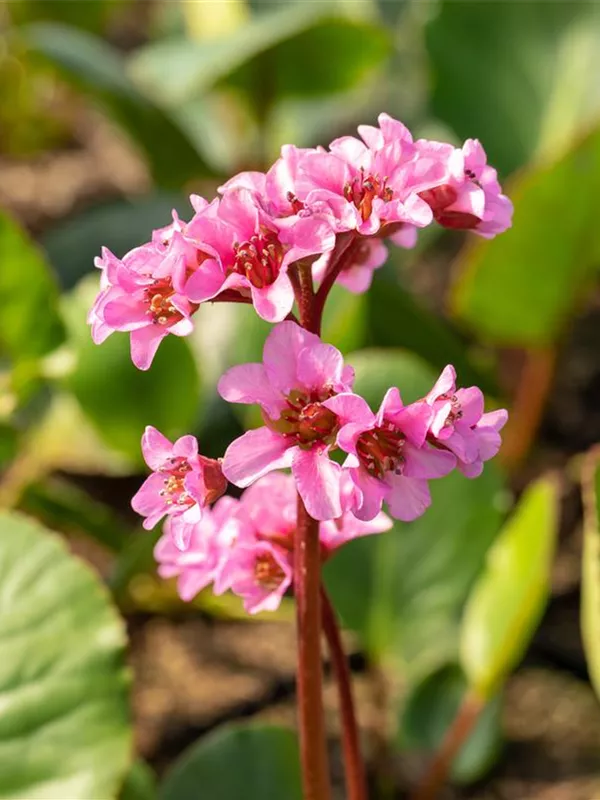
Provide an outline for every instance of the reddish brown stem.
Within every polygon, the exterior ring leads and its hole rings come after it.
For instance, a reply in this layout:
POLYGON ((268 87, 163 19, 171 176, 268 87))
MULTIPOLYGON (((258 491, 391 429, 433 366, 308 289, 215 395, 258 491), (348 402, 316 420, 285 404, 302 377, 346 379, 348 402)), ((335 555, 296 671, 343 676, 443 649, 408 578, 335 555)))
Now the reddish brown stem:
POLYGON ((355 236, 351 231, 338 236, 335 247, 331 254, 327 271, 315 296, 314 309, 315 316, 320 320, 322 315, 326 299, 341 270, 345 267, 349 265, 354 254, 354 245, 357 240, 355 236))
POLYGON ((347 800, 367 800, 366 780, 364 766, 361 755, 358 729, 352 693, 351 676, 347 660, 344 651, 335 611, 323 586, 321 592, 321 605, 323 629, 327 642, 338 691, 341 719, 342 737, 345 771, 346 793, 347 800))
POLYGON ((294 547, 294 588, 296 599, 298 651, 297 702, 304 800, 331 800, 322 694, 323 688, 321 649, 321 619, 319 523, 310 517, 300 497, 298 497, 298 508, 294 547))
POLYGON ((530 450, 539 426, 553 380, 556 358, 556 352, 552 349, 529 350, 525 354, 525 361, 521 370, 513 405, 504 436, 504 441, 499 456, 505 466, 512 469, 519 465, 530 450))
POLYGON ((485 705, 480 698, 472 694, 466 694, 460 708, 437 753, 434 757, 421 784, 413 795, 411 800, 435 800, 447 780, 453 762, 475 725, 485 705))

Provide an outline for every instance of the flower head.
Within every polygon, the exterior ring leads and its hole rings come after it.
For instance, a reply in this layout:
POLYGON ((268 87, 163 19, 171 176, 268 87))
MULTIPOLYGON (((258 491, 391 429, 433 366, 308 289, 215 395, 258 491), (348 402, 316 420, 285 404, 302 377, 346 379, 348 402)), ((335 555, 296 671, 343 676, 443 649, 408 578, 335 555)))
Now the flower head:
POLYGON ((219 498, 226 491, 227 483, 218 461, 199 455, 197 440, 192 436, 182 436, 174 444, 154 428, 148 425, 142 438, 142 450, 146 462, 153 471, 132 499, 132 508, 145 518, 143 525, 147 530, 153 528, 164 515, 172 516, 172 529, 177 546, 185 548, 190 525, 200 520, 204 508, 219 498))
POLYGON ((226 451, 223 463, 224 473, 232 483, 244 488, 272 470, 291 466, 301 496, 310 515, 320 520, 339 517, 342 512, 340 489, 340 466, 329 459, 329 452, 335 443, 340 421, 328 403, 337 393, 350 391, 354 375, 352 368, 345 366, 341 353, 331 345, 325 344, 315 335, 290 322, 283 322, 270 333, 265 344, 262 364, 249 364, 232 367, 219 381, 218 390, 222 397, 230 402, 260 404, 266 426, 248 432, 232 443, 226 451))
POLYGON ((359 398, 340 395, 330 401, 341 422, 337 443, 349 455, 344 465, 348 470, 356 488, 355 501, 355 514, 361 520, 371 520, 380 512, 383 501, 387 502, 391 515, 399 520, 410 521, 423 514, 431 502, 428 480, 446 475, 455 467, 457 461, 452 453, 436 449, 425 441, 432 414, 430 406, 424 400, 404 407, 398 389, 392 388, 386 394, 376 416, 363 400, 361 409, 357 409, 359 398))
POLYGON ((468 477, 476 477, 482 473, 483 463, 496 455, 501 445, 501 438, 499 432, 507 421, 508 415, 505 409, 484 413, 484 399, 481 390, 474 386, 464 389, 456 389, 456 372, 449 364, 443 371, 426 399, 433 412, 429 429, 429 439, 439 446, 443 446, 456 455, 458 468, 468 477))

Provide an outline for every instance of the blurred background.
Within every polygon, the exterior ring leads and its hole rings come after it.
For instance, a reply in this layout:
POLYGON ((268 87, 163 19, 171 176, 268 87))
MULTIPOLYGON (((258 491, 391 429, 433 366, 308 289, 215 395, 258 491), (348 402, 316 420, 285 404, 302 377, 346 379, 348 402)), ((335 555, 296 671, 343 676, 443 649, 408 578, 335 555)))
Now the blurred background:
MULTIPOLYGON (((145 424, 153 424, 171 438, 194 431, 205 453, 217 456, 253 419, 217 398, 215 384, 224 367, 259 358, 268 326, 245 306, 203 306, 190 340, 166 339, 149 373, 140 373, 130 364, 127 335, 117 334, 99 348, 92 344, 84 317, 99 284, 92 262, 104 244, 120 256, 169 222, 172 207, 188 219, 190 191, 211 198, 221 182, 239 170, 268 168, 282 144, 323 145, 386 112, 405 121, 415 135, 458 142, 479 137, 515 205, 514 228, 492 242, 432 228, 422 233, 415 251, 394 251, 367 294, 357 297, 336 286, 326 312, 324 338, 342 349, 359 374, 357 388, 376 406, 388 385, 399 385, 407 402, 424 394, 445 363, 455 364, 461 385, 480 384, 493 408, 505 404, 512 412, 500 458, 474 483, 455 475, 435 483, 433 508, 422 518, 371 541, 349 545, 328 567, 327 580, 347 630, 373 799, 406 798, 475 685, 487 702, 454 768, 447 798, 570 800, 600 799, 600 711, 593 687, 600 685, 600 549, 594 489, 595 456, 584 455, 600 440, 600 240, 597 211, 600 194, 600 5, 592 2, 457 2, 453 0, 280 0, 4 0, 0 10, 0 506, 23 511, 63 536, 104 582, 127 625, 136 776, 120 797, 143 800, 154 796, 152 775, 163 776, 186 748, 225 724, 244 720, 293 725, 295 652, 292 606, 249 622, 234 599, 203 596, 187 607, 179 601, 173 586, 154 577, 152 547, 159 534, 143 532, 128 503, 145 474, 138 443, 145 424), (588 484, 585 516, 578 482, 583 464, 588 484), (479 662, 481 636, 489 644, 484 667, 479 662)), ((4 553, 16 536, 7 522, 0 531, 0 648, 11 659, 8 586, 19 569, 24 587, 34 587, 37 573, 23 551, 14 562, 4 553)), ((93 797, 78 788, 32 793, 26 768, 13 784, 2 777, 24 744, 0 745, 0 797, 93 797)), ((327 679, 327 715, 339 793, 342 786, 335 691, 327 679)), ((95 797, 117 797, 125 767, 106 784, 94 773, 95 797)), ((22 614, 55 591, 49 583, 46 595, 23 593, 22 614)), ((62 759, 60 741, 46 730, 49 762, 62 759)), ((46 647, 34 629, 22 657, 46 647)), ((107 761, 89 730, 91 764, 107 761)), ((273 785, 262 797, 284 797, 273 785)), ((197 796, 178 789, 172 800, 197 796)), ((5 723, 7 742, 17 729, 5 723)), ((81 734, 73 727, 69 749, 81 734)))

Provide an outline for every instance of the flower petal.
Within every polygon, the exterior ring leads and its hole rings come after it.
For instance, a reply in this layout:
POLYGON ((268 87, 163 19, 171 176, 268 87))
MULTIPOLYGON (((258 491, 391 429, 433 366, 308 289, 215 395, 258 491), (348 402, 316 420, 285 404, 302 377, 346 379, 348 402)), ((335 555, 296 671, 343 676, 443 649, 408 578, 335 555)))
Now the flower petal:
POLYGON ((314 447, 309 450, 294 448, 294 452, 292 464, 292 472, 296 481, 298 491, 311 517, 318 520, 327 520, 339 517, 342 513, 341 498, 340 493, 341 467, 330 459, 326 448, 314 447))
POLYGON ((264 365, 257 363, 250 363, 235 366, 226 371, 218 383, 217 390, 221 397, 231 403, 251 404, 258 403, 271 418, 276 419, 285 405, 283 397, 273 389, 270 383, 264 365))
POLYGON ((262 476, 273 470, 290 467, 292 459, 292 449, 285 438, 265 427, 261 427, 247 432, 233 442, 226 451, 223 462, 223 473, 230 482, 242 488, 246 487, 262 476))

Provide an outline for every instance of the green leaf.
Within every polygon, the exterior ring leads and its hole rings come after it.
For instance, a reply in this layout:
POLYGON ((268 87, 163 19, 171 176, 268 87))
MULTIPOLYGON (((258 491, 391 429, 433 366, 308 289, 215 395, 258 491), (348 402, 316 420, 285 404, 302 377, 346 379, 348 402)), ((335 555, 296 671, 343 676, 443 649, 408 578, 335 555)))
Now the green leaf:
POLYGON ((441 6, 441 12, 428 27, 426 39, 434 71, 433 111, 443 120, 452 125, 461 138, 478 137, 484 144, 492 164, 505 174, 526 163, 537 153, 546 155, 568 143, 575 133, 594 120, 600 109, 600 94, 594 78, 600 65, 599 10, 597 4, 584 2, 554 3, 518 3, 490 2, 471 4, 446 1, 441 6))
POLYGON ((365 398, 375 412, 378 408, 387 390, 394 385, 398 387, 405 403, 413 402, 423 397, 431 390, 436 377, 431 368, 418 357, 403 350, 366 348, 349 354, 345 360, 355 369, 356 376, 353 390, 365 398))
MULTIPOLYGON (((438 751, 448 730, 459 712, 463 703, 470 702, 466 678, 458 666, 451 663, 428 676, 414 687, 401 711, 399 730, 399 745, 404 751, 408 748, 421 749, 434 752, 438 751)), ((502 707, 501 696, 496 696, 479 713, 476 724, 458 753, 451 770, 453 779, 461 783, 471 783, 483 777, 495 763, 499 755, 502 743, 501 714, 502 707)))
POLYGON ((132 528, 109 506, 92 498, 86 491, 65 480, 58 478, 50 478, 44 482, 29 486, 24 493, 20 506, 24 511, 41 520, 49 527, 64 532, 90 536, 112 551, 119 552, 132 538, 132 528))
POLYGON ((116 795, 128 767, 132 743, 128 704, 128 676, 124 661, 125 629, 96 576, 77 559, 68 553, 61 541, 37 524, 18 514, 0 514, 0 581, 3 611, 0 621, 2 660, 0 667, 0 693, 3 697, 0 724, 0 797, 6 800, 57 798, 93 798, 108 800, 116 795))
POLYGON ((136 369, 130 360, 129 334, 117 332, 100 346, 94 345, 85 318, 98 288, 98 281, 94 278, 83 280, 65 302, 65 314, 77 360, 76 368, 64 381, 65 387, 73 393, 87 416, 103 439, 113 448, 140 462, 140 440, 146 425, 153 425, 169 438, 177 437, 193 428, 197 414, 200 391, 198 372, 187 342, 175 336, 167 336, 160 346, 151 368, 146 373, 136 369))
POLYGON ((457 279, 453 291, 452 304, 455 315, 484 339, 502 346, 547 346, 556 341, 597 266, 597 256, 600 250, 596 221, 595 203, 600 191, 600 131, 595 131, 557 161, 534 167, 519 174, 507 190, 515 205, 515 223, 512 229, 492 240, 478 239, 462 252, 457 263, 457 279))
POLYGON ((188 199, 178 194, 160 192, 145 197, 119 201, 94 207, 68 219, 58 226, 51 229, 42 239, 42 244, 64 290, 70 289, 86 274, 94 271, 94 258, 100 255, 103 245, 119 256, 149 240, 153 229, 162 227, 170 223, 172 208, 178 210, 184 219, 192 214, 188 199))
POLYGON ((590 677, 596 693, 600 698, 600 449, 596 447, 586 457, 582 471, 582 486, 584 506, 584 534, 581 593, 581 630, 590 677))
POLYGON ((174 39, 151 44, 137 51, 130 62, 131 73, 140 84, 149 88, 166 104, 177 106, 207 91, 228 77, 264 98, 266 91, 270 98, 292 95, 325 94, 346 90, 368 76, 390 54, 390 40, 383 28, 338 15, 333 3, 323 2, 318 4, 292 3, 272 11, 262 13, 230 35, 213 42, 200 43, 185 39, 174 39))
POLYGON ((36 23, 19 31, 31 51, 53 65, 65 80, 84 92, 85 97, 95 102, 126 131, 146 155, 152 172, 158 184, 165 187, 178 188, 191 178, 212 174, 176 121, 150 99, 139 92, 127 76, 124 62, 118 52, 102 39, 72 27, 51 23, 36 23))
POLYGON ((58 292, 53 276, 42 255, 28 237, 8 215, 0 211, 0 303, 2 310, 0 317, 0 354, 7 354, 14 362, 37 358, 55 349, 64 340, 64 331, 58 311, 58 292))
POLYGON ((373 283, 367 295, 367 304, 369 343, 379 347, 398 347, 410 350, 427 361, 439 372, 449 363, 454 365, 462 385, 475 384, 492 393, 496 387, 490 375, 474 367, 468 356, 466 345, 449 324, 426 309, 399 283, 397 275, 393 268, 383 268, 375 273, 373 283))
POLYGON ((130 0, 87 0, 86 5, 70 0, 22 0, 11 8, 11 21, 22 24, 37 21, 55 21, 69 24, 77 28, 102 33, 114 14, 119 11, 119 6, 123 6, 130 0))
POLYGON ((550 570, 554 552, 558 523, 558 486, 553 478, 542 478, 529 486, 489 552, 485 569, 472 590, 465 610, 460 639, 460 655, 463 668, 473 689, 484 699, 493 697, 504 679, 522 656, 544 610, 550 587, 550 570))
POLYGON ((470 480, 456 472, 442 479, 431 481, 432 505, 423 516, 411 523, 397 523, 390 532, 353 541, 342 548, 325 568, 326 582, 345 625, 356 631, 368 652, 377 658, 395 656, 400 659, 409 679, 413 679, 456 657, 457 636, 461 610, 471 586, 484 562, 486 551, 500 528, 502 517, 502 481, 493 464, 488 464, 482 476, 476 480, 470 480))
POLYGON ((243 798, 259 798, 265 800, 301 800, 302 796, 297 739, 292 731, 271 726, 237 725, 220 730, 192 746, 175 765, 165 779, 159 793, 160 800, 197 800, 201 796, 215 800, 239 800, 243 798))
POLYGON ((359 348, 365 344, 367 320, 367 294, 353 294, 339 285, 334 285, 329 295, 324 309, 322 329, 322 339, 338 348, 343 354, 359 348))
POLYGON ((119 800, 156 800, 157 796, 157 787, 155 775, 149 766, 143 761, 137 760, 132 765, 127 775, 119 796, 119 800))

